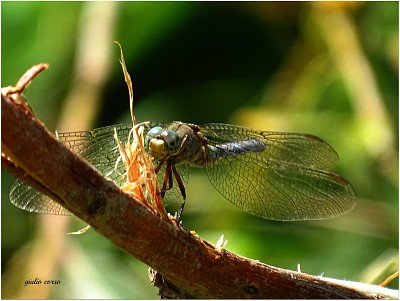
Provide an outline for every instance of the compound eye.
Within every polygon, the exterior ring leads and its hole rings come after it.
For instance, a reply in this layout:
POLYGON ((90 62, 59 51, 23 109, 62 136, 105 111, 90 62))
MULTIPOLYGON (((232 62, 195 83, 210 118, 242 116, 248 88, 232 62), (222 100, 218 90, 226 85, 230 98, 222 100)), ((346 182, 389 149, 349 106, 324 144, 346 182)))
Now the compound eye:
POLYGON ((181 140, 177 133, 175 131, 171 130, 166 130, 161 133, 164 139, 167 144, 170 155, 172 155, 173 156, 178 154, 180 150, 181 144, 181 140))
POLYGON ((158 127, 154 127, 149 130, 146 136, 146 145, 149 145, 150 140, 158 136, 160 136, 163 131, 163 129, 161 127, 157 126, 158 127))

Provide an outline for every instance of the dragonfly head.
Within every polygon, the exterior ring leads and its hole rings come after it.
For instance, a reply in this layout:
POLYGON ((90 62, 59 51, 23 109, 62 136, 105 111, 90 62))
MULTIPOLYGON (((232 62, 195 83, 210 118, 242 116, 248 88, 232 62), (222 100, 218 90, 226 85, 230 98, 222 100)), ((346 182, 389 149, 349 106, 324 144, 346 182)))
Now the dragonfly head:
POLYGON ((160 127, 154 127, 150 129, 146 136, 146 142, 148 146, 152 156, 157 160, 162 160, 169 156, 174 156, 178 154, 180 150, 181 146, 181 139, 175 131, 171 130, 165 130, 160 127))

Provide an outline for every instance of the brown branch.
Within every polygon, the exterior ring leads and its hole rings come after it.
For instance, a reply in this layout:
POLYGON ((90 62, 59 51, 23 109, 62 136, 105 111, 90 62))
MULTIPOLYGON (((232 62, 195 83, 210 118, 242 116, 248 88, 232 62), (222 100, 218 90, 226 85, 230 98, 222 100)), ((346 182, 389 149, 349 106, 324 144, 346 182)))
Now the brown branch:
POLYGON ((124 251, 158 271, 164 277, 155 279, 172 289, 179 292, 179 296, 202 298, 374 298, 382 297, 375 293, 367 293, 302 273, 281 269, 239 256, 222 248, 217 248, 170 220, 159 216, 138 200, 134 199, 100 174, 90 165, 70 151, 49 132, 33 115, 26 107, 17 102, 11 97, 2 94, 2 145, 3 149, 2 166, 5 170, 21 176, 43 192, 49 195, 124 251))

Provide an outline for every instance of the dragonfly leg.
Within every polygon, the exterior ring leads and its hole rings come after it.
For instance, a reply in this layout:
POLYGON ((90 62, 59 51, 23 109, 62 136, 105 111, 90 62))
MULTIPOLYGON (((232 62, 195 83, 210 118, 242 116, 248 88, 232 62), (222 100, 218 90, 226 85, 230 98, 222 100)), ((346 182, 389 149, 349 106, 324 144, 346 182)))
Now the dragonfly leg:
MULTIPOLYGON (((162 198, 164 198, 166 191, 172 189, 173 187, 173 176, 174 176, 178 184, 181 194, 183 198, 183 202, 177 214, 177 219, 179 223, 185 205, 186 199, 186 194, 184 185, 181 177, 179 173, 176 169, 175 164, 169 160, 166 160, 166 165, 163 182, 162 188, 160 193, 162 198)), ((161 167, 164 162, 162 162, 155 168, 155 170, 157 174, 161 167)))
POLYGON ((181 177, 179 173, 176 169, 175 164, 172 164, 172 171, 178 184, 181 194, 183 198, 183 202, 178 212, 177 217, 178 222, 180 221, 183 211, 186 201, 186 194, 184 185, 181 177))
MULTIPOLYGON (((173 179, 172 168, 172 164, 170 161, 166 161, 166 167, 164 175, 163 183, 162 188, 160 194, 161 192, 162 199, 165 195, 166 191, 172 189, 173 187, 173 179)), ((159 169, 157 166, 156 170, 158 169, 159 171, 159 169)))
POLYGON ((157 175, 162 166, 164 162, 165 161, 163 161, 159 162, 159 163, 155 169, 155 172, 157 175))
MULTIPOLYGON (((166 169, 164 175, 163 184, 160 192, 158 193, 161 194, 162 198, 165 196, 165 192, 170 189, 172 188, 173 178, 172 180, 171 165, 167 160, 166 167, 166 169)), ((157 175, 160 170, 165 161, 161 161, 155 169, 155 172, 157 175)))
POLYGON ((161 197, 164 198, 166 191, 172 188, 172 183, 171 185, 172 179, 171 166, 170 162, 167 161, 164 176, 163 183, 161 191, 161 197))

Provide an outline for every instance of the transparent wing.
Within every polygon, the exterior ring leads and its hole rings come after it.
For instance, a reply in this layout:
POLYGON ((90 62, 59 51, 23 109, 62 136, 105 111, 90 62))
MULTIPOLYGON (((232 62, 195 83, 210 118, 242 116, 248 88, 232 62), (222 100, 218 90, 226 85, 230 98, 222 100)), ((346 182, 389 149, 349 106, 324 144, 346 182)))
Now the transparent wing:
POLYGON ((317 137, 301 134, 263 132, 229 125, 211 124, 202 127, 203 134, 207 137, 209 144, 206 148, 207 163, 206 168, 209 180, 222 195, 240 208, 250 213, 264 218, 278 220, 303 220, 332 218, 344 214, 353 208, 356 200, 355 193, 349 182, 336 174, 320 170, 332 165, 337 162, 337 154, 331 147, 317 137))
POLYGON ((200 126, 202 132, 206 138, 210 140, 210 144, 215 145, 221 144, 227 142, 242 141, 249 138, 256 138, 262 141, 266 144, 265 150, 258 154, 266 160, 273 159, 298 164, 317 169, 327 169, 336 165, 339 159, 335 150, 323 140, 315 136, 301 133, 289 133, 279 132, 261 131, 238 126, 223 124, 213 123, 200 126))
MULTIPOLYGON (((57 135, 59 140, 63 142, 68 148, 78 155, 83 157, 104 175, 108 174, 114 170, 116 161, 119 156, 114 137, 114 126, 110 126, 96 129, 92 131, 88 131, 61 133, 57 135)), ((12 204, 22 209, 32 212, 60 215, 70 215, 70 213, 56 202, 25 184, 18 180, 13 185, 10 194, 10 200, 12 204)), ((130 128, 129 124, 123 125, 115 125, 119 136, 122 142, 127 138, 130 128)), ((120 176, 124 169, 121 161, 118 166, 118 172, 112 173, 110 177, 118 183, 122 181, 120 176)))
POLYGON ((31 212, 35 212, 48 214, 63 215, 72 215, 69 211, 56 202, 25 184, 18 179, 13 185, 10 192, 10 200, 12 204, 24 210, 31 212))
MULTIPOLYGON (((119 124, 100 128, 90 131, 86 131, 59 133, 57 138, 76 154, 84 158, 96 168, 101 173, 113 181, 118 185, 122 184, 123 176, 125 169, 121 160, 116 167, 115 164, 119 155, 114 136, 114 128, 116 128, 118 136, 121 142, 126 142, 132 125, 130 124, 119 124)), ((18 180, 13 185, 10 194, 10 200, 12 204, 22 209, 32 212, 60 215, 69 215, 70 213, 57 203, 46 196, 38 192, 29 186, 18 180)), ((145 136, 149 129, 155 126, 165 127, 168 124, 157 122, 146 122, 141 124, 145 127, 145 136)), ((177 197, 178 186, 174 185, 170 192, 171 196, 166 197, 166 202, 177 197)), ((182 175, 185 184, 188 179, 188 169, 182 166, 178 170, 182 175)), ((162 175, 157 178, 160 182, 162 175)))
POLYGON ((221 157, 220 159, 211 161, 207 164, 206 169, 210 181, 221 194, 238 207, 250 213, 264 218, 278 220, 304 220, 332 218, 346 213, 354 207, 356 197, 351 185, 343 178, 335 174, 323 171, 308 168, 301 165, 279 161, 273 159, 265 161, 250 153, 221 157))

